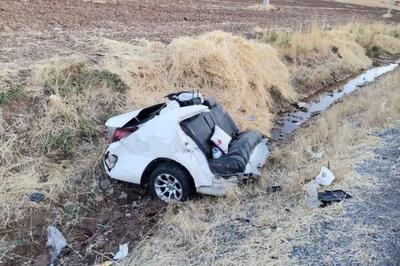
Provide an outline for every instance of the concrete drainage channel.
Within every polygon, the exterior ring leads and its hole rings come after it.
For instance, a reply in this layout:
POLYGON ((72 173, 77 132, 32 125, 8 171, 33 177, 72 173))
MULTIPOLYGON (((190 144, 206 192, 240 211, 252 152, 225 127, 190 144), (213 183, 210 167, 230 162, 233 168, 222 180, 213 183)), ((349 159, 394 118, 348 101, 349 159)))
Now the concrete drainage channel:
POLYGON ((278 141, 282 140, 287 136, 314 116, 325 110, 345 96, 361 88, 377 79, 379 77, 396 69, 400 65, 400 60, 398 60, 393 63, 381 66, 375 67, 366 71, 354 78, 349 80, 343 85, 335 86, 332 91, 320 94, 316 99, 313 99, 308 102, 299 103, 296 111, 290 112, 284 115, 279 122, 280 126, 273 130, 272 135, 273 140, 278 141))

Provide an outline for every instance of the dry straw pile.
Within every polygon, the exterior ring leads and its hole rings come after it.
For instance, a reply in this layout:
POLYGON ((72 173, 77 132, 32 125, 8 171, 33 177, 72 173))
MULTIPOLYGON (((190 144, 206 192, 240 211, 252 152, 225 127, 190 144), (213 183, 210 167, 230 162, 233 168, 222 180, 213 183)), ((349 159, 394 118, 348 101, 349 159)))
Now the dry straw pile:
POLYGON ((106 69, 121 76, 122 80, 132 88, 128 93, 132 99, 141 105, 154 103, 155 99, 160 101, 163 96, 170 92, 180 90, 200 90, 204 95, 215 95, 233 115, 243 128, 257 127, 265 133, 270 129, 272 117, 268 110, 279 100, 294 101, 296 94, 290 84, 289 72, 272 47, 268 45, 223 32, 213 32, 197 37, 187 37, 175 39, 168 45, 157 43, 142 42, 136 45, 123 44, 105 39, 101 49, 106 51, 100 65, 106 69), (256 121, 248 121, 242 118, 248 115, 256 115, 256 121))

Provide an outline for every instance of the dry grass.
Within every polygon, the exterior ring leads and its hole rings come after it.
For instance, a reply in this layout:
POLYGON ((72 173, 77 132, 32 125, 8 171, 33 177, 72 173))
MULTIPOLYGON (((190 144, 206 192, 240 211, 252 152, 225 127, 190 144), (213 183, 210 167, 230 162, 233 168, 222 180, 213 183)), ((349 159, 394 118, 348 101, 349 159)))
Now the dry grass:
MULTIPOLYGON (((354 164, 368 155, 365 147, 375 144, 377 140, 366 133, 372 130, 381 128, 391 123, 400 121, 400 110, 398 104, 400 100, 400 92, 397 85, 400 81, 400 71, 398 70, 375 83, 363 89, 362 94, 351 96, 332 108, 306 128, 302 129, 297 133, 293 142, 275 150, 259 186, 243 188, 235 197, 216 199, 206 198, 183 205, 171 207, 154 236, 144 240, 132 253, 125 264, 146 265, 202 264, 231 265, 238 263, 254 265, 263 265, 268 264, 279 265, 293 263, 292 251, 295 246, 303 245, 312 240, 307 236, 307 231, 317 221, 339 221, 351 227, 353 239, 350 248, 356 259, 362 263, 371 263, 377 254, 366 242, 365 233, 375 231, 373 227, 358 223, 352 224, 344 214, 340 203, 324 209, 308 209, 304 206, 302 187, 305 182, 318 174, 320 167, 329 161, 332 170, 337 178, 332 187, 350 191, 357 186, 368 186, 373 185, 364 179, 359 178, 353 170, 354 164), (283 193, 267 193, 264 187, 278 183, 283 186, 283 193), (323 151, 323 159, 317 160, 310 157, 310 149, 323 151)), ((338 251, 330 253, 332 257, 322 258, 325 263, 329 263, 333 258, 344 254, 338 251)), ((332 231, 330 238, 335 239, 335 231, 332 231)))
POLYGON ((366 54, 371 57, 378 57, 381 55, 389 54, 390 55, 396 55, 400 54, 400 29, 399 25, 384 24, 380 23, 368 24, 368 25, 357 23, 353 23, 340 27, 344 30, 351 33, 354 37, 357 43, 366 49, 366 54))
POLYGON ((157 101, 164 101, 163 96, 172 91, 189 89, 202 91, 207 95, 216 95, 240 122, 245 115, 257 114, 257 121, 245 121, 241 123, 243 127, 258 125, 264 132, 268 132, 272 116, 268 111, 276 99, 294 100, 295 94, 289 84, 289 73, 272 48, 268 45, 259 43, 226 33, 215 32, 193 38, 182 38, 175 40, 168 46, 160 43, 143 41, 133 45, 107 40, 100 47, 104 53, 101 57, 90 56, 91 61, 82 56, 39 63, 33 67, 31 82, 22 87, 18 84, 7 87, 0 92, 1 132, 0 140, 1 152, 0 173, 2 177, 0 205, 2 229, 26 218, 26 209, 35 205, 29 202, 27 198, 33 192, 39 191, 44 193, 48 200, 40 206, 48 206, 58 201, 59 196, 67 197, 72 201, 81 194, 90 194, 102 172, 98 166, 104 146, 103 129, 104 121, 111 115, 141 106, 149 105, 157 101), (93 60, 97 60, 98 64, 92 64, 93 60))
MULTIPOLYGON (((98 165, 104 146, 103 129, 102 125, 105 118, 111 114, 122 111, 123 97, 118 79, 112 79, 111 73, 95 71, 85 66, 83 62, 74 60, 64 63, 57 61, 57 67, 51 66, 41 70, 37 86, 24 88, 25 94, 23 98, 13 99, 2 106, 1 111, 5 114, 0 121, 2 133, 0 139, 1 153, 0 174, 3 178, 0 187, 1 198, 0 203, 2 229, 10 224, 23 219, 27 214, 24 210, 35 205, 29 202, 27 198, 32 192, 39 191, 43 192, 47 198, 47 205, 58 201, 58 197, 66 193, 68 198, 72 198, 81 193, 80 189, 74 187, 77 181, 88 184, 95 182, 100 169, 98 165)), ((81 189, 91 189, 86 186, 81 189)))
POLYGON ((366 25, 357 23, 351 23, 329 30, 323 30, 314 23, 309 27, 296 31, 272 31, 260 28, 256 29, 260 41, 270 44, 277 49, 278 53, 289 69, 293 86, 302 93, 308 95, 317 89, 335 82, 339 79, 358 72, 371 66, 373 61, 369 58, 377 58, 388 55, 392 56, 400 54, 400 31, 399 27, 391 24, 375 23, 366 25))
POLYGON ((198 37, 185 37, 176 39, 166 46, 160 43, 148 42, 141 42, 135 45, 124 44, 109 40, 105 40, 101 48, 107 51, 100 65, 112 72, 118 74, 131 89, 128 93, 131 100, 139 105, 152 103, 156 100, 161 100, 163 96, 172 91, 183 90, 199 90, 206 95, 213 95, 217 97, 243 128, 257 128, 267 133, 271 126, 271 114, 267 111, 280 99, 291 101, 295 99, 296 95, 289 83, 289 73, 285 65, 281 62, 274 49, 268 45, 245 39, 245 38, 222 32, 212 32, 198 37), (256 115, 256 121, 248 121, 242 118, 249 115, 256 115))
POLYGON ((314 90, 333 82, 349 74, 356 73, 371 66, 372 62, 365 54, 365 50, 357 43, 351 34, 341 30, 322 30, 313 23, 309 28, 294 32, 284 32, 268 31, 260 29, 256 30, 261 34, 261 41, 268 43, 277 49, 279 54, 290 70, 293 85, 302 92, 308 94, 314 90))
POLYGON ((260 4, 257 4, 249 6, 247 8, 252 10, 263 11, 268 11, 272 12, 278 10, 279 10, 279 8, 271 4, 267 6, 267 5, 260 4))
MULTIPOLYGON (((391 0, 335 0, 336 2, 340 2, 345 3, 359 5, 374 7, 385 8, 387 9, 389 6, 391 0)), ((399 1, 394 1, 393 8, 394 9, 400 10, 400 5, 399 1)))

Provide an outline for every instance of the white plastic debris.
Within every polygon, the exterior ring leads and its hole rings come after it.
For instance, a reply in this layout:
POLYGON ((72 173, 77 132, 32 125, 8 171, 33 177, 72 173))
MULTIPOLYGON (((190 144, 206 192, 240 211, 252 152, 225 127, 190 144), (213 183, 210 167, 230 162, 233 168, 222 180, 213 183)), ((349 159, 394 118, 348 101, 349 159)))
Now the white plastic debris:
POLYGON ((126 243, 122 245, 119 245, 119 251, 114 255, 113 260, 120 260, 124 258, 128 255, 128 243, 126 243))
POLYGON ((318 199, 318 191, 321 187, 319 183, 315 180, 312 180, 304 186, 304 189, 307 193, 305 200, 305 203, 307 207, 311 208, 315 208, 319 207, 320 203, 320 202, 318 199))
POLYGON ((56 95, 52 94, 54 95, 50 95, 47 100, 50 105, 53 105, 62 103, 62 98, 60 96, 56 95))
POLYGON ((304 186, 304 189, 307 193, 309 197, 317 197, 318 193, 318 191, 321 187, 319 183, 314 180, 313 180, 309 182, 304 186))
POLYGON ((324 186, 328 186, 332 183, 335 178, 335 177, 331 171, 327 168, 325 167, 321 167, 321 169, 320 173, 315 179, 318 183, 319 184, 324 186))
POLYGON ((321 152, 315 152, 317 153, 312 153, 311 156, 313 159, 319 160, 323 158, 323 153, 321 152))
POLYGON ((48 226, 47 230, 48 234, 48 240, 46 244, 46 246, 50 249, 51 263, 52 264, 56 261, 63 248, 64 248, 68 245, 67 244, 66 240, 63 235, 56 227, 52 226, 48 226))
POLYGON ((321 167, 321 170, 319 175, 313 180, 312 180, 306 184, 303 188, 307 193, 305 200, 305 203, 307 207, 311 208, 315 208, 319 207, 321 203, 318 198, 318 191, 321 187, 322 186, 328 186, 332 183, 335 178, 333 174, 329 169, 325 167, 321 167))

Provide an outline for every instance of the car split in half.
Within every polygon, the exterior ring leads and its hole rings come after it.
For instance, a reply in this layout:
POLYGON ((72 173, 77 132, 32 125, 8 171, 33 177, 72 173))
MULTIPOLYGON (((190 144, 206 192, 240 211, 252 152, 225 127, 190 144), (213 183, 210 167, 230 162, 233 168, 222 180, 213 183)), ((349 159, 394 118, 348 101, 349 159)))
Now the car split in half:
POLYGON ((103 163, 107 175, 114 179, 147 186, 152 194, 164 201, 185 201, 194 193, 220 196, 224 195, 241 181, 245 179, 258 177, 263 166, 269 154, 266 137, 254 130, 241 132, 230 116, 213 97, 204 99, 200 93, 190 92, 181 92, 168 95, 168 101, 145 108, 112 117, 106 123, 107 130, 109 135, 109 144, 104 154, 103 163))

